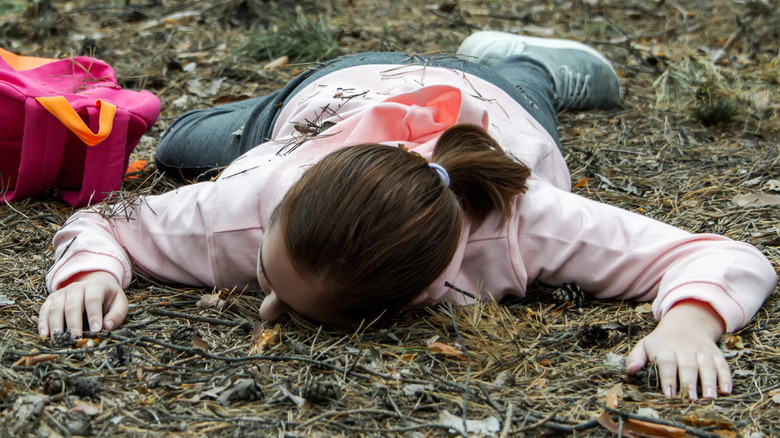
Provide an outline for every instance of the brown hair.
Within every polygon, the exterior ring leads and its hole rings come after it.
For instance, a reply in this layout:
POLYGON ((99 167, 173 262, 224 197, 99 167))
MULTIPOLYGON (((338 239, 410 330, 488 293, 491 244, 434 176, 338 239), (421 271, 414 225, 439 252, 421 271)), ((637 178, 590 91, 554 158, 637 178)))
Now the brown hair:
POLYGON ((291 187, 280 207, 278 218, 291 260, 300 274, 321 276, 325 281, 332 311, 350 322, 374 317, 385 311, 395 312, 425 290, 448 266, 457 248, 465 214, 474 221, 482 221, 490 212, 499 211, 503 222, 512 215, 512 198, 525 190, 530 170, 524 165, 508 157, 499 146, 480 126, 456 125, 443 133, 433 150, 433 161, 446 169, 451 180, 449 188, 421 156, 398 147, 375 144, 365 144, 344 148, 330 154, 304 172, 303 177, 291 187))

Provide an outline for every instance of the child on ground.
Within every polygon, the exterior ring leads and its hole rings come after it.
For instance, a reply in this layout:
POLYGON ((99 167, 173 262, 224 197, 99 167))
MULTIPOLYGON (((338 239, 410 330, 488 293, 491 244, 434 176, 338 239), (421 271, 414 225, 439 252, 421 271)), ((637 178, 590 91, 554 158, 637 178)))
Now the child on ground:
POLYGON ((614 106, 621 97, 617 75, 608 61, 592 48, 570 41, 534 38, 496 32, 479 32, 464 40, 457 57, 375 53, 347 56, 314 68, 271 95, 185 114, 169 127, 156 152, 157 166, 169 174, 190 177, 227 166, 214 181, 191 185, 116 208, 120 215, 92 208, 76 213, 55 237, 55 262, 46 279, 50 293, 40 311, 39 330, 43 337, 66 328, 81 337, 84 312, 93 331, 115 329, 129 311, 125 292, 133 270, 166 282, 216 288, 261 288, 265 293, 259 317, 276 321, 291 311, 323 323, 343 324, 450 300, 458 304, 522 295, 533 280, 555 285, 573 281, 598 298, 652 300, 659 326, 633 348, 627 359, 628 373, 635 373, 649 361, 657 362, 663 392, 670 397, 687 384, 690 398, 695 400, 699 381, 704 398, 732 391, 730 369, 716 343, 721 335, 747 324, 776 285, 776 273, 764 256, 752 246, 715 235, 695 235, 644 217, 571 194, 569 173, 559 148, 556 112, 614 106))

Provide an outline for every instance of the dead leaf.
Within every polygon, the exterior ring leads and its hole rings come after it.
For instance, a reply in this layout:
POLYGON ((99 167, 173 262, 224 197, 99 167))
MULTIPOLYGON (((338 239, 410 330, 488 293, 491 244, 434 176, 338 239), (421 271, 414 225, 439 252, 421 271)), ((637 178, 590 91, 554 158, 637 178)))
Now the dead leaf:
POLYGON ((657 419, 660 418, 660 414, 655 409, 648 407, 642 407, 644 408, 640 408, 637 412, 638 415, 649 418, 653 418, 657 419))
POLYGON ((430 391, 434 391, 434 387, 429 383, 425 384, 409 384, 405 385, 402 389, 403 393, 408 397, 413 398, 417 398, 421 396, 430 391))
POLYGON ((624 424, 624 431, 627 429, 638 434, 638 436, 649 437, 679 437, 681 438, 690 436, 685 430, 680 428, 637 420, 629 419, 624 424))
POLYGON ((163 18, 166 28, 173 28, 177 26, 181 26, 188 23, 195 21, 200 15, 200 11, 189 10, 173 13, 168 15, 163 18))
POLYGON ((0 400, 4 401, 8 401, 8 396, 10 392, 10 385, 8 381, 4 380, 3 381, 3 388, 0 389, 0 400))
POLYGON ((38 354, 40 355, 29 356, 25 356, 21 358, 14 363, 14 366, 34 366, 35 364, 56 359, 60 356, 56 354, 38 354))
POLYGON ((288 64, 289 60, 288 56, 282 56, 280 57, 275 59, 264 65, 263 68, 265 70, 272 70, 277 68, 288 64))
POLYGON ((725 344, 729 350, 739 350, 744 349, 744 344, 740 336, 732 334, 728 334, 730 335, 726 335, 725 344))
POLYGON ((26 423, 30 417, 36 417, 42 413, 46 405, 49 401, 49 397, 42 394, 32 394, 18 397, 14 403, 13 411, 18 423, 26 423))
POLYGON ((608 390, 605 395, 605 405, 611 408, 616 409, 620 400, 622 399, 623 395, 623 387, 622 383, 618 383, 608 390))
POLYGON ((81 338, 76 340, 76 348, 92 348, 97 347, 108 341, 106 339, 97 339, 85 338, 81 338))
POLYGON ((14 304, 14 301, 7 298, 4 294, 0 293, 0 306, 6 305, 10 305, 14 304))
POLYGON ((197 306, 201 309, 211 308, 215 308, 219 309, 225 304, 225 300, 221 298, 219 293, 203 295, 198 302, 197 306))
POLYGON ((701 428, 710 428, 726 430, 734 430, 734 424, 730 421, 722 416, 718 413, 712 410, 703 410, 688 414, 682 418, 682 422, 690 426, 701 428))
POLYGON ((206 351, 210 348, 209 347, 208 343, 203 340, 200 336, 200 335, 196 333, 193 335, 192 342, 192 347, 195 348, 201 349, 205 351, 206 351))
POLYGON ((449 345, 437 341, 427 344, 428 348, 435 353, 440 353, 458 360, 466 361, 467 359, 466 355, 458 349, 449 345))
POLYGON ((490 386, 497 389, 502 388, 507 388, 515 385, 515 377, 509 370, 504 370, 499 373, 491 383, 490 386))
POLYGON ((500 430, 500 423, 498 418, 492 416, 488 417, 483 420, 465 420, 465 432, 464 429, 464 421, 462 418, 452 414, 445 410, 440 415, 440 422, 445 425, 449 426, 451 429, 459 431, 464 434, 480 436, 488 435, 491 436, 500 430))
POLYGON ((255 324, 252 337, 253 342, 250 348, 250 355, 256 355, 260 354, 271 344, 275 341, 277 335, 281 329, 281 324, 276 324, 273 329, 266 329, 263 325, 261 321, 255 321, 255 324))
MULTIPOLYGON (((691 437, 684 430, 676 427, 661 425, 653 423, 630 419, 628 419, 622 422, 622 436, 626 438, 684 438, 691 437)), ((621 426, 612 419, 609 413, 604 412, 596 419, 600 424, 614 434, 618 434, 621 430, 621 426)))
POLYGON ((583 178, 573 185, 572 189, 576 189, 584 186, 587 185, 589 178, 587 177, 583 177, 583 178))
POLYGON ((261 387, 252 379, 247 378, 238 380, 222 391, 216 399, 222 406, 227 407, 234 401, 253 401, 261 399, 263 395, 261 387))
POLYGON ((608 352, 604 363, 608 366, 618 368, 625 368, 625 362, 626 358, 623 356, 612 352, 608 352))
POLYGON ((640 305, 638 305, 635 309, 635 313, 639 314, 652 313, 652 304, 650 303, 644 303, 640 305))
POLYGON ((754 194, 740 195, 735 195, 731 202, 736 206, 742 208, 754 208, 768 206, 775 206, 780 205, 780 197, 763 193, 752 193, 754 194))
POLYGON ((73 401, 71 410, 74 411, 83 413, 89 416, 95 416, 101 413, 99 407, 94 404, 87 401, 84 401, 80 399, 77 399, 73 401))
POLYGON ((763 187, 763 190, 774 191, 780 191, 780 180, 775 179, 771 179, 766 182, 763 187))

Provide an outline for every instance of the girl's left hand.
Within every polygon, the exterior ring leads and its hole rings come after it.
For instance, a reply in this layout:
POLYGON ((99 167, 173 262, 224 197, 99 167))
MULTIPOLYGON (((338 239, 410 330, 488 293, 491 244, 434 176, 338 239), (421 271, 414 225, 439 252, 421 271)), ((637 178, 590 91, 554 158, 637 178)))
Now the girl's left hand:
POLYGON ((697 400, 697 380, 701 382, 702 394, 703 398, 716 398, 718 382, 722 393, 731 393, 732 383, 729 366, 717 345, 719 339, 725 331, 725 325, 722 319, 709 304, 693 300, 688 300, 676 304, 661 320, 653 332, 638 342, 629 354, 626 361, 629 374, 634 374, 644 367, 649 360, 657 365, 662 391, 668 397, 674 397, 677 393, 679 381, 681 391, 687 390, 690 400, 697 400))

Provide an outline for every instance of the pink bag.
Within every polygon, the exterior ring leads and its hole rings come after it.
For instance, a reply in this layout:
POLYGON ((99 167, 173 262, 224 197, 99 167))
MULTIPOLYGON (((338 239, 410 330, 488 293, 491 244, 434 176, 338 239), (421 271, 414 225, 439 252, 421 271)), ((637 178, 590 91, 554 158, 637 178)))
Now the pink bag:
POLYGON ((95 58, 79 57, 58 60, 19 56, 0 48, 0 202, 17 200, 43 192, 53 186, 58 187, 65 202, 74 207, 97 203, 113 191, 119 190, 130 154, 142 136, 154 123, 159 115, 160 103, 156 96, 146 91, 122 90, 116 81, 115 73, 109 65, 95 58))

